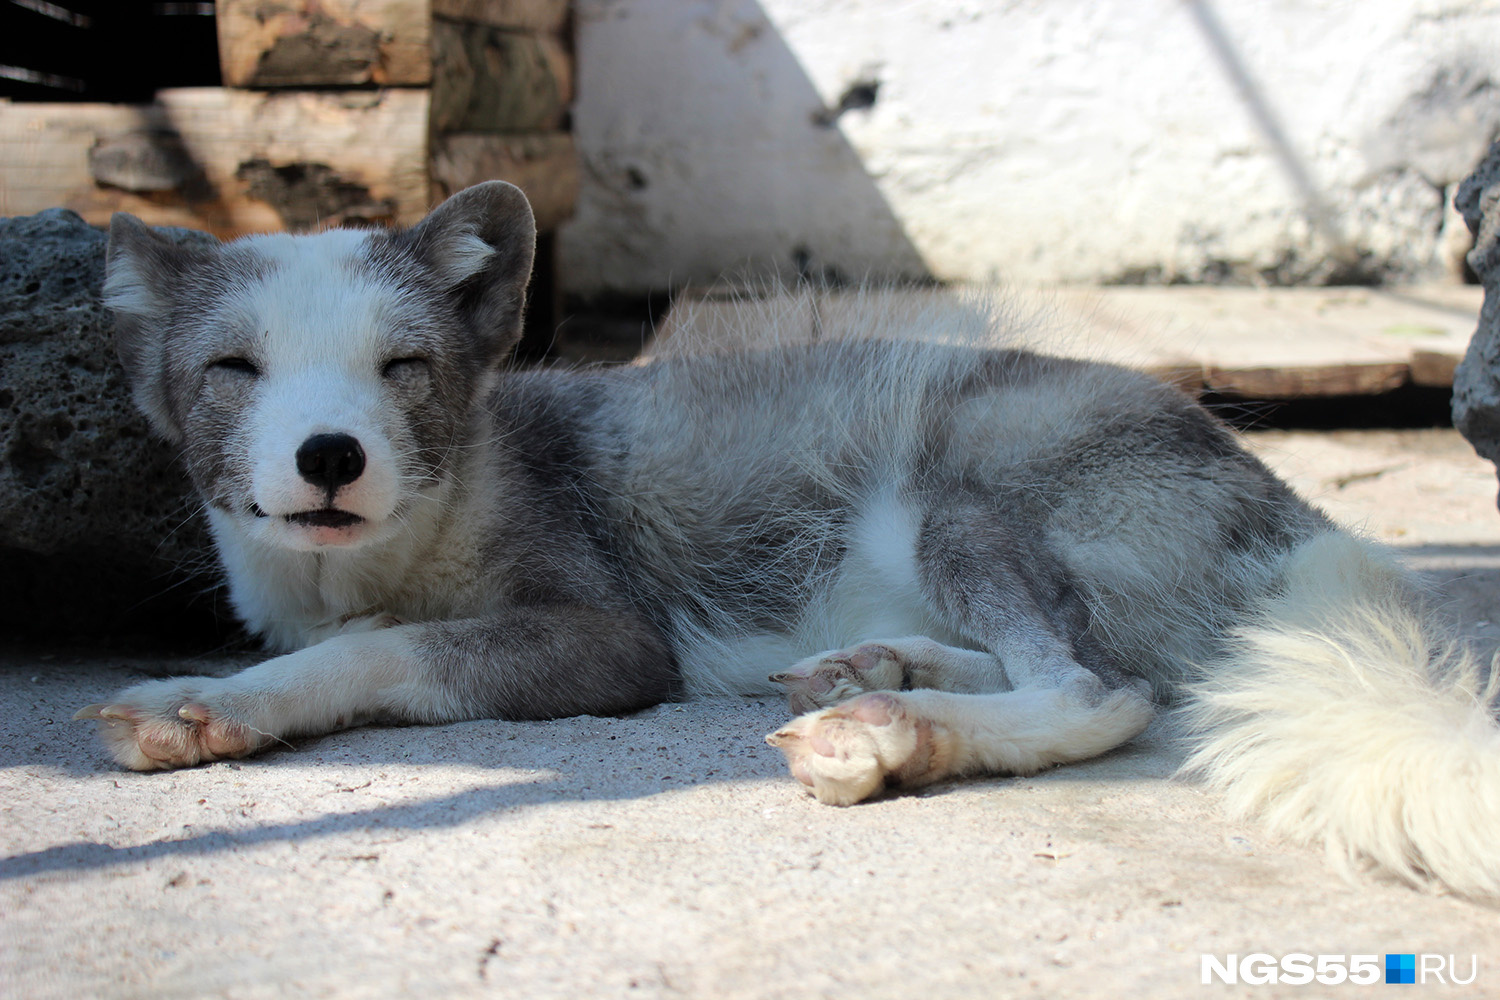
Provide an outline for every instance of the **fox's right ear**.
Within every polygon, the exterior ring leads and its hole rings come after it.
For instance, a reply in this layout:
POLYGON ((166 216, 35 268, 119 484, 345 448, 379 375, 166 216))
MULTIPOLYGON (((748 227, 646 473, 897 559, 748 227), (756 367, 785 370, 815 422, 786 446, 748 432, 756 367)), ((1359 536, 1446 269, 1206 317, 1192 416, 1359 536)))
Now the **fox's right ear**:
POLYGON ((112 217, 106 259, 106 278, 103 288, 104 305, 115 314, 115 346, 131 385, 135 403, 158 432, 172 441, 181 439, 181 429, 172 412, 166 386, 166 343, 174 297, 190 264, 202 259, 203 251, 180 246, 127 213, 117 213, 112 217))

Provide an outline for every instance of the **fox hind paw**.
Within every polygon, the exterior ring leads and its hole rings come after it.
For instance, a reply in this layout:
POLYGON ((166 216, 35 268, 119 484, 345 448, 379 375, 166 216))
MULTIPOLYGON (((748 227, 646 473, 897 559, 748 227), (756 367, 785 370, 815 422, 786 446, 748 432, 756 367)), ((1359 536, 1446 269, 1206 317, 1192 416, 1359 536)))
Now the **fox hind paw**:
POLYGON ((897 690, 904 686, 905 666, 899 653, 888 644, 870 641, 844 650, 830 651, 804 660, 785 671, 770 675, 770 680, 785 686, 792 713, 799 714, 834 705, 868 691, 897 690))
POLYGON ((863 695, 835 707, 803 715, 766 738, 768 743, 784 751, 791 773, 810 790, 821 803, 847 806, 871 797, 887 785, 923 785, 944 777, 951 752, 949 734, 906 705, 899 694, 881 692, 863 695))

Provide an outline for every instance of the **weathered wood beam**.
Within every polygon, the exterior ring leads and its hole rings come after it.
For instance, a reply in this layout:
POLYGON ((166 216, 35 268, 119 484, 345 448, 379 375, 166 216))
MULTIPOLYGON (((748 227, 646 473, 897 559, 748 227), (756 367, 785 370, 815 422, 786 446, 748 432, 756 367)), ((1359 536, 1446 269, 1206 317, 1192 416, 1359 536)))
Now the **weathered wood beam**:
POLYGON ((568 23, 570 5, 568 0, 431 0, 431 10, 435 16, 457 21, 471 22, 509 29, 556 33, 564 30, 568 23))
POLYGON ((428 170, 428 93, 419 90, 254 92, 215 88, 163 90, 151 105, 45 104, 0 103, 0 215, 24 215, 60 204, 101 225, 117 210, 130 211, 151 224, 197 227, 227 238, 251 232, 309 228, 342 223, 414 223, 432 204, 428 170))
POLYGON ((219 0, 217 19, 222 77, 226 86, 246 88, 397 86, 432 86, 435 130, 545 131, 561 127, 573 96, 573 65, 566 34, 567 5, 553 0, 447 0, 219 0))
POLYGON ((565 125, 573 97, 573 60, 562 39, 556 35, 519 33, 484 26, 437 20, 432 25, 433 92, 432 127, 436 132, 528 132, 557 130, 565 125))
POLYGON ((431 80, 431 5, 423 0, 217 0, 216 13, 222 78, 227 86, 266 88, 308 86, 425 85, 431 80))
POLYGON ((451 133, 434 135, 431 157, 431 172, 434 199, 441 199, 472 184, 489 179, 501 179, 516 184, 527 194, 536 215, 538 229, 544 232, 554 229, 572 215, 578 197, 579 166, 572 136, 566 133, 523 135, 501 135, 486 133, 451 133))

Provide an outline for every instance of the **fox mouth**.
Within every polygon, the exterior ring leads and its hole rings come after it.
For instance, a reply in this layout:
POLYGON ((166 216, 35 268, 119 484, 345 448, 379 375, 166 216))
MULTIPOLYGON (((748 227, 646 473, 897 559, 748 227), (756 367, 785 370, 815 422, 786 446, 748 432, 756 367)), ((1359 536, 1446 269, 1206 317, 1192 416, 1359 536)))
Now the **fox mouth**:
MULTIPOLYGON (((331 507, 282 515, 278 515, 286 522, 300 526, 330 528, 341 528, 348 527, 364 522, 365 517, 331 507)), ((266 518, 270 516, 257 504, 251 503, 249 510, 255 518, 266 518)))
POLYGON ((334 508, 325 508, 284 515, 284 519, 289 523, 301 526, 323 528, 343 528, 362 523, 365 519, 358 515, 334 508))

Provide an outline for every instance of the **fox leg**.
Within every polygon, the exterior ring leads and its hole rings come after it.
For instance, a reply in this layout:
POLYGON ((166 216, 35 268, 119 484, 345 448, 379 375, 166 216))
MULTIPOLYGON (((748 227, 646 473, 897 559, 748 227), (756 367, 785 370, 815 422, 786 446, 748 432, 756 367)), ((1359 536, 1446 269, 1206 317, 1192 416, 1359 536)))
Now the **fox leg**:
POLYGON ((841 650, 832 650, 812 656, 769 678, 785 687, 794 714, 832 706, 866 691, 929 689, 968 693, 981 693, 1005 690, 1010 686, 1000 659, 991 653, 945 645, 923 635, 869 641, 841 650))
POLYGON ((178 677, 144 682, 119 693, 111 702, 83 708, 74 718, 97 720, 100 736, 117 763, 135 770, 167 769, 253 754, 293 737, 317 735, 369 722, 439 723, 478 718, 535 719, 631 711, 668 699, 679 688, 675 658, 654 628, 627 613, 573 605, 516 607, 487 618, 368 627, 365 621, 350 622, 342 634, 227 677, 178 677))
MULTIPOLYGON (((985 661, 951 656, 936 660, 944 667, 930 676, 939 690, 879 691, 802 716, 767 739, 786 753, 791 771, 823 801, 839 805, 860 801, 887 784, 908 787, 957 776, 985 773, 1031 773, 1051 765, 1090 758, 1138 735, 1154 716, 1147 683, 1128 676, 1087 632, 1087 609, 1060 562, 1051 556, 1043 539, 1008 531, 1000 505, 962 497, 928 512, 917 540, 917 563, 926 596, 960 633, 978 638, 990 652, 1012 690, 986 694, 954 692, 985 661)), ((873 653, 863 658, 874 665, 860 677, 888 686, 894 669, 873 653)), ((793 691, 794 699, 813 686, 815 674, 793 691)), ((899 648, 902 642, 869 644, 899 648)), ((839 691, 837 684, 814 695, 839 691)))

